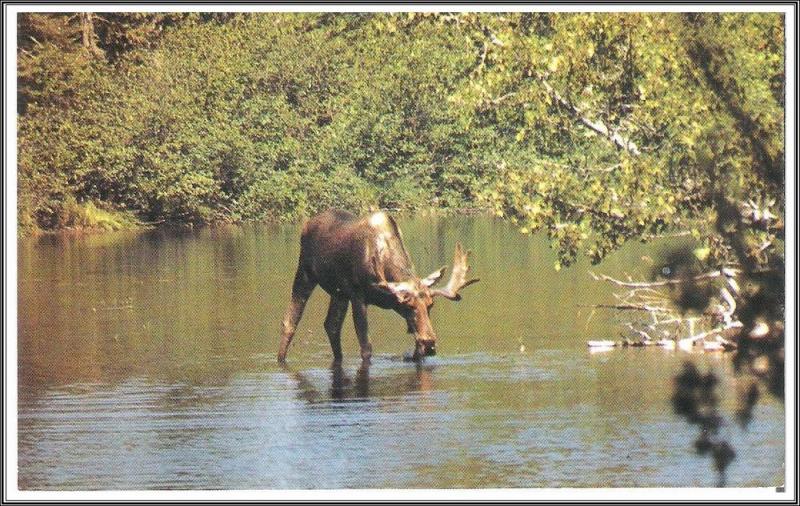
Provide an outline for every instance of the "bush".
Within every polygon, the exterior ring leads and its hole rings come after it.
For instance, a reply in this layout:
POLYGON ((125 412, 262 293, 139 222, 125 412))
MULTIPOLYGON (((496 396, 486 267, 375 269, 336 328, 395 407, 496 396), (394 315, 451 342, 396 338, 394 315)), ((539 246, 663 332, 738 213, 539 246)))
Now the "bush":
POLYGON ((492 139, 460 119, 448 98, 465 80, 474 57, 456 33, 446 26, 420 25, 412 31, 399 24, 397 16, 377 15, 256 14, 209 21, 202 17, 182 17, 156 42, 151 38, 139 48, 129 45, 114 54, 114 65, 92 58, 79 46, 31 46, 21 62, 21 89, 27 107, 19 121, 20 229, 69 227, 74 202, 95 202, 100 209, 127 209, 146 221, 191 222, 232 221, 262 219, 295 219, 333 206, 357 211, 379 206, 413 209, 433 205, 461 206, 472 200, 484 177, 472 172, 482 154, 474 149, 491 146, 492 139))

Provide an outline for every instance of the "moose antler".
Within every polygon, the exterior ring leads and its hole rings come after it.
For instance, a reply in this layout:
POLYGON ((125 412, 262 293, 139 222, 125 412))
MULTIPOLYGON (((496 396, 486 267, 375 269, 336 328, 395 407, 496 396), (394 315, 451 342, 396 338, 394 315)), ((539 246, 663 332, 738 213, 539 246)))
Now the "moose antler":
POLYGON ((461 296, 458 292, 463 288, 479 281, 477 278, 466 281, 466 276, 470 268, 467 263, 467 260, 469 252, 465 252, 460 242, 456 244, 452 272, 446 287, 432 291, 432 295, 440 295, 450 300, 457 301, 461 300, 461 296))

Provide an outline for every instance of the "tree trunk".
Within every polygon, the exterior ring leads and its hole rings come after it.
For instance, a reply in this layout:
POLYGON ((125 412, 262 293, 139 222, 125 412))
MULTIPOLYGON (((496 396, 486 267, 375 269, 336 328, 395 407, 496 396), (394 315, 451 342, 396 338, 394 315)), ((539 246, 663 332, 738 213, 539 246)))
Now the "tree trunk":
POLYGON ((92 55, 98 58, 104 56, 103 51, 97 46, 95 29, 94 27, 93 14, 89 12, 80 13, 81 31, 81 39, 83 47, 92 55))

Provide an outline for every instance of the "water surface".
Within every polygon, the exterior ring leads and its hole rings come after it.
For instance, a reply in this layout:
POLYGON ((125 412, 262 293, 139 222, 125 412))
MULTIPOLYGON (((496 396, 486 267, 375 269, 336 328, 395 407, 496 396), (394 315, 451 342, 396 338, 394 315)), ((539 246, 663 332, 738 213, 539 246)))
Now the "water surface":
MULTIPOLYGON (((297 260, 299 226, 252 225, 187 231, 161 230, 76 237, 51 236, 22 240, 19 245, 19 488, 47 490, 156 489, 596 487, 661 487, 714 486, 718 482, 709 459, 696 456, 691 448, 696 429, 671 413, 671 379, 688 359, 722 376, 722 404, 727 416, 734 411, 736 382, 728 356, 630 348, 590 355, 585 340, 617 338, 620 329, 612 316, 583 306, 613 301, 609 287, 590 279, 586 262, 556 273, 545 239, 518 235, 510 226, 486 217, 400 217, 406 244, 422 276, 450 261, 457 239, 473 251, 471 263, 481 282, 465 290, 462 302, 437 301, 432 320, 439 336, 438 355, 419 366, 398 359, 412 344, 400 316, 370 307, 370 335, 376 355, 370 367, 361 367, 356 337, 348 316, 342 338, 345 361, 341 368, 330 368, 330 349, 322 327, 328 298, 320 289, 311 298, 284 368, 275 363, 279 327, 297 260)), ((765 398, 746 431, 730 421, 722 430, 739 454, 727 472, 729 486, 775 486, 783 483, 784 413, 782 404, 765 398)), ((659 247, 633 244, 592 268, 613 275, 647 271, 659 247)))

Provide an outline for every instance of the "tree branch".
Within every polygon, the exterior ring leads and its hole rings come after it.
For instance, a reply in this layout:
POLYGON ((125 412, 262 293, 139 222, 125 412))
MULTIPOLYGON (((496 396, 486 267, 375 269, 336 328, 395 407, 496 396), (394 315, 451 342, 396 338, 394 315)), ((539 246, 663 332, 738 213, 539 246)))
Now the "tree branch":
POLYGON ((489 98, 489 102, 493 105, 497 105, 501 103, 501 102, 510 98, 516 95, 516 92, 510 92, 496 98, 490 99, 489 98))
POLYGON ((635 282, 619 280, 603 274, 597 275, 590 271, 589 274, 596 280, 601 280, 608 281, 619 286, 634 288, 643 288, 664 286, 673 285, 689 282, 705 280, 718 278, 723 276, 728 277, 737 274, 739 271, 735 269, 724 268, 720 270, 713 271, 689 278, 684 278, 670 279, 661 281, 649 282, 635 282))
POLYGON ((601 308, 621 310, 628 310, 666 313, 672 313, 669 309, 656 306, 629 304, 594 304, 592 305, 579 305, 579 307, 601 308))
MULTIPOLYGON (((537 75, 538 80, 542 84, 549 95, 560 105, 564 108, 576 119, 589 129, 607 139, 618 148, 624 150, 634 156, 639 156, 641 153, 635 143, 619 134, 617 130, 612 130, 600 121, 594 121, 590 119, 576 106, 560 95, 547 81, 545 77, 541 75, 537 75)), ((483 26, 483 34, 495 45, 501 47, 506 46, 487 26, 483 26)), ((484 42, 481 57, 481 66, 484 65, 488 50, 486 42, 484 42)), ((500 102, 500 99, 490 99, 489 102, 495 105, 500 102)), ((500 98, 502 99, 508 98, 508 94, 500 98)))
POLYGON ((721 333, 733 328, 740 328, 744 325, 738 321, 734 321, 707 331, 696 334, 679 340, 679 346, 686 347, 698 341, 716 333, 721 333))
POLYGON ((617 148, 622 149, 635 156, 639 156, 641 153, 636 145, 631 141, 620 135, 616 130, 612 131, 606 125, 599 121, 594 121, 585 116, 583 111, 563 97, 560 93, 551 86, 543 76, 537 76, 538 80, 543 86, 549 95, 560 105, 572 114, 571 115, 585 126, 594 132, 604 137, 614 144, 617 148))

